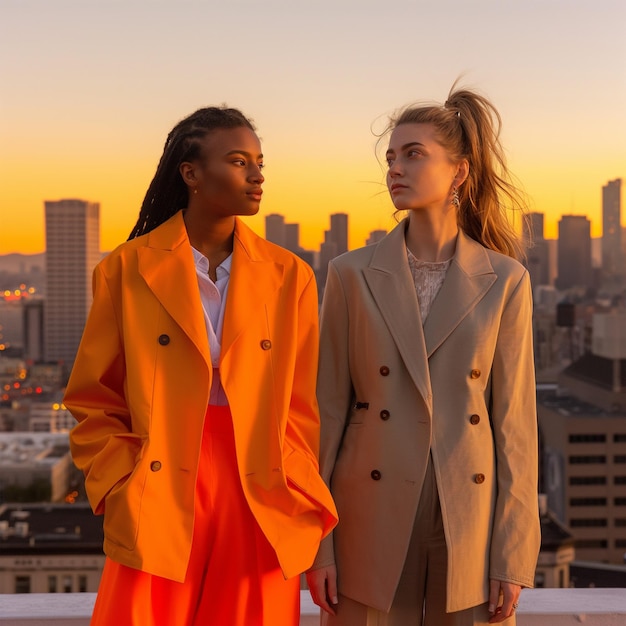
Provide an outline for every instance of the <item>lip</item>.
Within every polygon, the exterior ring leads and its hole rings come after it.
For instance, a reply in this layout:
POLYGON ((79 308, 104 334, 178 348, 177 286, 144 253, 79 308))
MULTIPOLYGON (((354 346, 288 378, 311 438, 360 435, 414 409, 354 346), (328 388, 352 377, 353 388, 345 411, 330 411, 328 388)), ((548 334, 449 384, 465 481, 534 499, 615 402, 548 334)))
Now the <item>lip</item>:
POLYGON ((263 190, 260 188, 256 188, 247 192, 246 193, 248 196, 255 200, 260 201, 263 193, 263 190))
POLYGON ((408 186, 396 183, 390 186, 390 192, 392 193, 396 191, 399 191, 403 189, 408 189, 408 186))

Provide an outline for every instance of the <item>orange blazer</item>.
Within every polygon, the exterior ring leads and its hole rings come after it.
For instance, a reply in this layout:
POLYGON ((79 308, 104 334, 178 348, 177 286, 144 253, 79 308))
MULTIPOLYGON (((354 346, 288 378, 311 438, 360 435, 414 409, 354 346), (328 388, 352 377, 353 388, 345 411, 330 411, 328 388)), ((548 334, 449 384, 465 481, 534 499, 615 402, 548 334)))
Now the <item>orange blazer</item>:
MULTIPOLYGON (((104 552, 115 561, 171 580, 184 581, 192 541, 195 485, 204 420, 212 378, 211 358, 192 252, 181 211, 154 231, 125 243, 106 257, 94 270, 94 300, 63 401, 78 422, 69 435, 74 462, 84 473, 87 494, 95 514, 104 514, 104 552)), ((274 550, 286 578, 294 576, 310 567, 321 539, 337 524, 334 502, 318 471, 319 417, 315 394, 318 349, 317 290, 312 270, 293 254, 262 239, 236 219, 233 258, 223 329, 220 373, 233 418, 236 451, 242 486, 251 510, 274 550)))

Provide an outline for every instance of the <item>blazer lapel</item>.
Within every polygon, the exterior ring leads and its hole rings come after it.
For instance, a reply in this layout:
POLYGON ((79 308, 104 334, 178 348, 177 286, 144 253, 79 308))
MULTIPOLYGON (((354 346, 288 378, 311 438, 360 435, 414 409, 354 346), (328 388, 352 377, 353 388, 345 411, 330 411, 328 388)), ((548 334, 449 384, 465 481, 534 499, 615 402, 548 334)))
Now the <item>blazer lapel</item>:
POLYGON ((431 388, 426 348, 414 282, 409 268, 406 254, 405 237, 406 219, 388 235, 378 243, 369 266, 363 270, 365 279, 410 375, 421 394, 430 406, 431 388))
POLYGON ((209 365, 211 361, 205 322, 199 291, 194 261, 181 210, 165 223, 148 234, 146 246, 137 248, 139 272, 155 296, 168 313, 191 339, 209 365))
POLYGON ((256 243, 259 237, 237 218, 234 238, 233 259, 227 297, 221 346, 221 359, 229 358, 231 349, 245 329, 250 326, 250 321, 266 315, 264 308, 267 302, 275 299, 274 295, 282 283, 283 267, 268 257, 256 243))
POLYGON ((432 355, 464 318, 484 296, 496 280, 496 275, 490 262, 486 249, 459 230, 455 255, 446 275, 444 282, 432 305, 424 325, 424 333, 428 358, 432 355))

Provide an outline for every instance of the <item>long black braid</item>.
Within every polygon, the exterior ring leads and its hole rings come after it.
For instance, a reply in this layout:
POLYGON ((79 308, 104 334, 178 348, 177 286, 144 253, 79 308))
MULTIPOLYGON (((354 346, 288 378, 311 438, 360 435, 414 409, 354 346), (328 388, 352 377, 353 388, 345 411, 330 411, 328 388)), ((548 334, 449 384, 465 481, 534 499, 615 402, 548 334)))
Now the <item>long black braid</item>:
POLYGON ((143 201, 137 222, 129 235, 129 240, 149 232, 164 222, 181 209, 186 207, 188 202, 188 190, 179 171, 181 163, 200 158, 201 140, 209 133, 217 129, 245 127, 255 130, 254 125, 238 109, 223 107, 207 107, 198 110, 178 123, 168 135, 161 158, 143 201))

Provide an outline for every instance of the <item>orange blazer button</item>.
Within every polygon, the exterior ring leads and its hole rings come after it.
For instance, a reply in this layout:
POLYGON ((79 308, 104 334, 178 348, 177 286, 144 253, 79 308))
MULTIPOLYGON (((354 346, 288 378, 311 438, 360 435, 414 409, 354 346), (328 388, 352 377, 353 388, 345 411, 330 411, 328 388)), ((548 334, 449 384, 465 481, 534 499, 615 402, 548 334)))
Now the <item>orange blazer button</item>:
POLYGON ((272 345, 270 340, 266 339, 260 342, 261 348, 264 350, 270 350, 272 345))
POLYGON ((373 470, 371 473, 371 478, 376 481, 380 480, 381 478, 381 472, 378 470, 373 470))
POLYGON ((480 421, 480 416, 477 414, 472 414, 469 420, 472 425, 477 425, 480 421))
POLYGON ((385 366, 381 366, 379 371, 382 376, 388 376, 390 372, 390 371, 389 367, 385 366))
POLYGON ((160 345, 164 346, 168 345, 170 341, 170 337, 166 334, 162 334, 158 337, 158 341, 160 345))
POLYGON ((161 462, 159 461, 152 461, 150 465, 150 467, 151 471, 156 472, 160 470, 162 466, 161 462))
POLYGON ((472 369, 470 373, 470 378, 475 379, 479 378, 481 374, 480 370, 476 369, 472 369))
POLYGON ((474 480, 476 484, 482 484, 485 480, 485 475, 481 473, 479 473, 474 476, 474 480))

